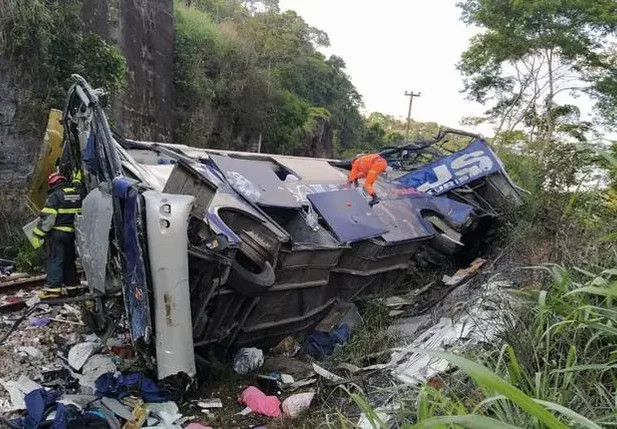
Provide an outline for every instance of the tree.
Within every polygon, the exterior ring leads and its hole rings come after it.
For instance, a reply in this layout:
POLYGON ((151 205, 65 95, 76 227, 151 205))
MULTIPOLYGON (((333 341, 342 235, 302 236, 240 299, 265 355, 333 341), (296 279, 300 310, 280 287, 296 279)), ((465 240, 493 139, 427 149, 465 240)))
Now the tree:
POLYGON ((333 147, 351 147, 359 143, 362 138, 364 125, 359 109, 362 105, 362 99, 344 70, 345 64, 342 58, 335 56, 327 58, 317 50, 330 44, 327 34, 309 25, 294 11, 279 12, 277 0, 175 0, 176 21, 175 88, 177 126, 175 140, 194 145, 246 149, 261 138, 262 149, 269 152, 303 154, 332 154, 333 147))
POLYGON ((459 65, 459 69, 465 78, 465 91, 471 100, 492 105, 479 121, 488 121, 496 126, 496 133, 507 132, 523 127, 530 131, 530 141, 551 142, 557 132, 579 128, 575 133, 580 139, 580 131, 588 128, 588 124, 575 124, 569 123, 570 127, 561 127, 561 119, 572 120, 576 107, 559 104, 561 94, 579 95, 587 94, 597 100, 596 111, 606 120, 617 116, 617 72, 614 66, 614 56, 610 48, 610 36, 615 35, 617 28, 617 3, 613 0, 466 0, 457 4, 462 9, 462 19, 465 23, 478 26, 485 31, 473 38, 459 65))

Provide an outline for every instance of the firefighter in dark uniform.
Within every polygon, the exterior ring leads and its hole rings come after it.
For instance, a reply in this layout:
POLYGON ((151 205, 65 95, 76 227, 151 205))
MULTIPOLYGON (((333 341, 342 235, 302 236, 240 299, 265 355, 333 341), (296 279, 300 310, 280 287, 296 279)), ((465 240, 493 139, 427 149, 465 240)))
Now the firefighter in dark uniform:
POLYGON ((75 286, 79 284, 75 262, 76 258, 74 221, 76 215, 81 213, 82 197, 81 176, 80 171, 72 174, 72 183, 69 183, 65 177, 59 173, 52 173, 48 178, 48 194, 45 205, 41 211, 38 223, 34 230, 35 247, 44 246, 46 261, 47 286, 49 290, 59 289, 63 286, 75 286))

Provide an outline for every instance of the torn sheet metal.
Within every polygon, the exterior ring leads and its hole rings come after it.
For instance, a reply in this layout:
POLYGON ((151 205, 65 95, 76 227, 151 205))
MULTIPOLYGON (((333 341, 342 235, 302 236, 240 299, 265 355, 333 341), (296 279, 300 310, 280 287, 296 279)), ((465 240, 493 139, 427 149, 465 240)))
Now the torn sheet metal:
POLYGON ((455 286, 459 284, 477 274, 477 273, 488 261, 485 259, 480 258, 476 258, 470 265, 469 267, 463 269, 459 269, 453 276, 443 275, 442 282, 447 286, 455 286))
POLYGON ((88 282, 89 287, 102 293, 106 292, 106 268, 108 260, 109 238, 111 227, 113 211, 112 195, 102 192, 97 187, 85 197, 82 204, 82 215, 78 215, 75 220, 76 242, 80 257, 88 282))
POLYGON ((147 284, 146 269, 139 234, 139 194, 134 185, 135 181, 122 177, 114 179, 114 197, 124 199, 123 226, 123 235, 122 239, 123 249, 123 267, 124 279, 123 292, 126 310, 129 317, 131 337, 133 341, 143 340, 148 342, 151 331, 151 321, 149 307, 149 298, 147 284))
POLYGON ((357 190, 344 190, 340 191, 311 194, 307 197, 316 210, 330 227, 339 240, 344 243, 358 241, 379 236, 388 232, 388 227, 384 224, 370 207, 364 197, 357 190))
POLYGON ((394 352, 389 363, 384 366, 393 368, 392 375, 403 383, 417 385, 425 382, 432 377, 448 369, 450 364, 445 360, 410 351, 414 348, 420 348, 430 350, 466 350, 481 343, 493 341, 504 325, 504 318, 508 315, 506 302, 508 299, 507 288, 511 286, 511 282, 494 281, 483 285, 481 295, 469 303, 463 314, 456 318, 444 317, 414 340, 411 344, 394 352))
POLYGON ((251 202, 264 206, 292 208, 300 208, 301 206, 289 193, 283 185, 282 180, 278 177, 273 169, 274 163, 270 161, 261 161, 255 160, 239 159, 216 155, 211 155, 210 158, 223 173, 228 182, 239 193, 251 202))
POLYGON ((183 372, 193 377, 196 373, 192 329, 189 282, 188 250, 188 218, 195 200, 194 196, 164 194, 153 191, 147 191, 143 193, 146 209, 146 222, 150 264, 154 296, 157 366, 159 379, 183 372))

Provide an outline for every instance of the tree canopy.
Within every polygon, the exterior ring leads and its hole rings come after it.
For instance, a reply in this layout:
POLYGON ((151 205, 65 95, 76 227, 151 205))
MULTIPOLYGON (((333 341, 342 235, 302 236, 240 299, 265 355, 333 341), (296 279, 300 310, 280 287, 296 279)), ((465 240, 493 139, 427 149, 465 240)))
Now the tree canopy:
POLYGON ((481 27, 482 32, 472 39, 469 47, 462 56, 459 68, 465 79, 465 91, 471 100, 488 104, 489 108, 483 118, 475 118, 477 122, 488 121, 495 124, 497 133, 511 133, 521 128, 529 131, 531 140, 550 142, 557 133, 583 141, 592 124, 580 120, 580 112, 577 106, 567 103, 561 95, 566 94, 576 97, 585 94, 595 100, 599 123, 612 126, 617 116, 617 72, 612 44, 617 30, 617 3, 613 0, 465 0, 457 4, 462 12, 463 22, 481 27))
POLYGON ((338 56, 325 57, 318 48, 330 46, 327 34, 309 25, 294 11, 280 12, 277 1, 175 0, 176 48, 175 74, 177 123, 175 141, 196 145, 246 149, 260 141, 263 151, 293 154, 332 154, 334 149, 345 150, 361 146, 364 138, 364 122, 359 110, 362 106, 362 98, 345 72, 345 62, 338 56))

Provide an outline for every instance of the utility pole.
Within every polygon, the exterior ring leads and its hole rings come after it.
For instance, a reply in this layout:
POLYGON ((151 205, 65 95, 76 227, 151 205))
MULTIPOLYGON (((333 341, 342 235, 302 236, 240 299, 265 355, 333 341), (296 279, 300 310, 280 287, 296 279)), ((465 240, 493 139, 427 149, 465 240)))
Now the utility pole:
POLYGON ((406 141, 408 141, 409 140, 410 122, 412 105, 414 97, 421 97, 421 92, 415 93, 412 91, 405 91, 404 95, 410 97, 409 103, 409 107, 408 111, 406 129, 406 141))

